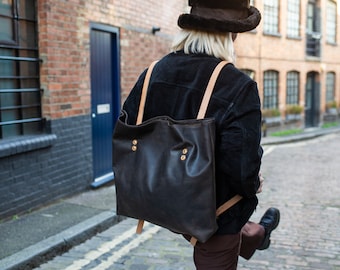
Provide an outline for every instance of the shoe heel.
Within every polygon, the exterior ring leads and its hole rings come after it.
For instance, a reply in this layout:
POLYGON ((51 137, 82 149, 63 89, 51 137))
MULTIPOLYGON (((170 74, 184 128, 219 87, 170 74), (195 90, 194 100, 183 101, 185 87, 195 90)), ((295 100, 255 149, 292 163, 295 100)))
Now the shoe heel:
POLYGON ((266 237, 261 245, 258 249, 259 250, 264 250, 268 248, 271 242, 270 238, 268 237, 266 237))

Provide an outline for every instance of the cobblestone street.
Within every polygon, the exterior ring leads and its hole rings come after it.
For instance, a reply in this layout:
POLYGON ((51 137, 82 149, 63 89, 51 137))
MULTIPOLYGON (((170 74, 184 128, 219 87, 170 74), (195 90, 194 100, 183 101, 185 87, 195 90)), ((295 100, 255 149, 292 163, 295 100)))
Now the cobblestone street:
MULTIPOLYGON (((273 232, 270 249, 263 251, 258 251, 249 262, 240 257, 239 270, 340 270, 340 179, 340 134, 326 136, 316 139, 293 144, 266 146, 263 160, 262 171, 265 181, 263 193, 259 195, 259 205, 251 220, 257 222, 269 206, 278 207, 281 212, 281 221, 278 229, 273 232)), ((39 267, 40 270, 65 269, 69 270, 106 269, 156 270, 194 270, 191 245, 179 236, 148 223, 141 235, 134 235, 136 220, 127 219, 90 239, 84 243, 75 247, 68 252, 39 267)))

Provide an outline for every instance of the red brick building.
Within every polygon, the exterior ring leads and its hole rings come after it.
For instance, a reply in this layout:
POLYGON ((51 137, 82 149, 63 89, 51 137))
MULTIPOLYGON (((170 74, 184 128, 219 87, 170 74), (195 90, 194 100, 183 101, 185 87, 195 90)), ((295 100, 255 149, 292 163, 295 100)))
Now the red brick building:
POLYGON ((125 98, 132 87, 138 75, 155 59, 169 52, 169 44, 177 28, 177 18, 187 5, 184 0, 164 1, 153 0, 147 1, 56 0, 0 0, 0 194, 0 220, 42 205, 48 202, 80 192, 93 186, 98 186, 113 179, 111 139, 114 123, 119 113, 121 100, 125 98))
POLYGON ((334 121, 338 119, 340 100, 340 50, 339 43, 340 31, 338 24, 340 18, 338 1, 330 0, 252 0, 253 4, 261 10, 262 16, 262 22, 256 30, 248 34, 240 35, 236 42, 238 59, 237 65, 252 75, 259 84, 264 116, 270 122, 284 128, 288 124, 294 124, 300 127, 317 127, 325 121, 334 121))
MULTIPOLYGON (((0 0, 0 220, 35 208, 47 203, 106 183, 114 179, 111 164, 111 134, 121 106, 140 73, 154 60, 169 52, 171 40, 178 29, 177 22, 178 15, 187 9, 187 0, 160 1, 156 0, 143 1, 65 0, 0 0)), ((329 0, 255 0, 255 5, 262 11, 263 21, 255 31, 239 35, 236 42, 237 66, 252 76, 258 83, 264 110, 267 120, 282 126, 286 123, 293 123, 302 126, 317 126, 335 110, 330 110, 332 103, 339 105, 340 57, 337 1, 329 0), (287 109, 293 107, 298 104, 302 112, 290 118, 287 109)))

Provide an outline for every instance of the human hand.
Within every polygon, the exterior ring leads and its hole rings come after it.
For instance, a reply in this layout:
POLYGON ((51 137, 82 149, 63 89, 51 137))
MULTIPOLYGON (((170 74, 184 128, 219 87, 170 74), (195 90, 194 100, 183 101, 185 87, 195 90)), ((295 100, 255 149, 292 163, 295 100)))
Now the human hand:
POLYGON ((264 178, 261 173, 260 171, 259 173, 259 177, 260 185, 257 191, 257 193, 261 193, 262 191, 263 186, 264 178))

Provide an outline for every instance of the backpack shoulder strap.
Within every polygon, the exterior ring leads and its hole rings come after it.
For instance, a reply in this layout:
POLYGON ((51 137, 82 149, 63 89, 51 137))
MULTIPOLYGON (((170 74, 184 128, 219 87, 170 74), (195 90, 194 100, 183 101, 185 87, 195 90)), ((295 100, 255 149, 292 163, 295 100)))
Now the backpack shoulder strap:
POLYGON ((211 76, 204 94, 199 111, 197 117, 197 119, 203 119, 205 116, 209 103, 214 87, 221 70, 229 62, 225 61, 221 61, 215 68, 211 76))
MULTIPOLYGON (((197 119, 203 119, 205 116, 208 105, 214 88, 216 82, 220 72, 224 66, 229 63, 226 61, 221 61, 215 68, 211 76, 204 94, 199 111, 197 117, 197 119)), ((158 61, 153 61, 155 62, 152 62, 148 69, 145 77, 143 86, 141 96, 137 118, 136 125, 142 124, 144 112, 146 99, 149 83, 153 69, 155 65, 158 61)))
POLYGON ((147 93, 148 88, 150 79, 153 69, 155 65, 158 61, 153 61, 155 62, 152 62, 148 69, 145 77, 143 86, 141 96, 137 118, 136 125, 142 124, 144 112, 146 99, 147 93))

